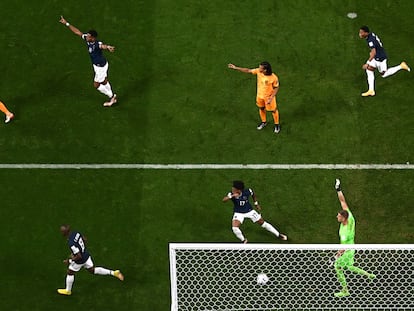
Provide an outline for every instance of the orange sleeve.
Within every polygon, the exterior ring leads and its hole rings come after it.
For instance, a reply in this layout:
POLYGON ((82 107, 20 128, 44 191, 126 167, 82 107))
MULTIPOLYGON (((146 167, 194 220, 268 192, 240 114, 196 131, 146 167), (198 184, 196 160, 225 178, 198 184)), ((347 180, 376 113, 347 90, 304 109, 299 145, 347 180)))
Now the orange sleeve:
POLYGON ((251 72, 253 75, 257 75, 259 72, 259 68, 255 68, 257 69, 252 69, 251 72))

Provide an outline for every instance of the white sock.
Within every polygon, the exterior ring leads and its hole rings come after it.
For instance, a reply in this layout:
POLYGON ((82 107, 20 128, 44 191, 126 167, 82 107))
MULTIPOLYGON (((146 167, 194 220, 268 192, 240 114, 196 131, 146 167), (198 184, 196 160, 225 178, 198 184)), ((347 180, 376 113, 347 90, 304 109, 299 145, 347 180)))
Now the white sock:
POLYGON ((396 66, 386 69, 388 70, 381 76, 384 78, 385 78, 396 73, 397 72, 402 69, 400 65, 396 66))
POLYGON ((113 92, 110 84, 108 80, 107 83, 106 82, 105 86, 109 95, 108 95, 111 99, 113 96, 113 92))
POLYGON ((74 275, 67 275, 66 278, 66 289, 67 291, 71 291, 72 289, 72 288, 74 281, 74 275))
POLYGON ((366 71, 367 75, 367 78, 369 90, 374 90, 374 85, 375 75, 373 71, 367 69, 366 71))
POLYGON ((268 231, 272 233, 277 237, 279 237, 280 233, 269 223, 265 222, 260 226, 268 231))
POLYGON ((100 92, 109 97, 111 96, 109 95, 113 94, 108 92, 110 91, 108 91, 106 86, 102 84, 100 84, 98 88, 96 89, 100 92))
POLYGON ((94 270, 94 274, 103 275, 113 275, 112 271, 108 269, 100 267, 95 267, 94 270))
POLYGON ((243 235, 241 230, 237 227, 232 227, 233 232, 239 240, 240 239, 242 242, 245 241, 245 237, 243 235))

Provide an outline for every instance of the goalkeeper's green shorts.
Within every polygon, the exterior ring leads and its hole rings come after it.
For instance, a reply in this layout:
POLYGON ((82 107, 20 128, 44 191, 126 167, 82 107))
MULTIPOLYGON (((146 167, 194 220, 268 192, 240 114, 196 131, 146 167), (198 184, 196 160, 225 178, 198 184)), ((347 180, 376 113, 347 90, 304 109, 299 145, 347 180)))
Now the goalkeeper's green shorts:
POLYGON ((354 262, 354 258, 355 250, 346 250, 335 262, 335 268, 340 268, 345 269, 350 266, 353 266, 354 262))

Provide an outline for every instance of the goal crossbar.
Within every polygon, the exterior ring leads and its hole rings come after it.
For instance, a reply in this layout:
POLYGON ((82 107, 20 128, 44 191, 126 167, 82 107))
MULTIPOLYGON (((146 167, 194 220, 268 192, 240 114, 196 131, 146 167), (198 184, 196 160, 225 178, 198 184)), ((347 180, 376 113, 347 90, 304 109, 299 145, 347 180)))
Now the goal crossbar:
POLYGON ((268 249, 291 250, 318 250, 322 249, 326 250, 351 249, 357 249, 378 250, 382 249, 399 250, 410 250, 414 248, 414 244, 269 244, 253 243, 247 244, 225 243, 170 243, 169 246, 170 252, 175 249, 200 250, 209 250, 213 249, 218 250, 231 249, 235 250, 246 249, 261 249, 263 250, 268 249))

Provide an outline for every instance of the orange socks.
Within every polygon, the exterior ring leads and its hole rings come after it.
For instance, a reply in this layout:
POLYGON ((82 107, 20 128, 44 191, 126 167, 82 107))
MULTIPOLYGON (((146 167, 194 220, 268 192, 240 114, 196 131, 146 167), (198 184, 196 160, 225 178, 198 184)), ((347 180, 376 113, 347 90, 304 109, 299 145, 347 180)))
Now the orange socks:
MULTIPOLYGON (((272 114, 275 126, 279 124, 279 111, 276 109, 272 114)), ((259 113, 261 121, 262 122, 266 122, 266 110, 264 109, 259 109, 259 113)))
POLYGON ((266 122, 266 110, 264 109, 259 109, 259 113, 261 121, 262 122, 266 122))
POLYGON ((11 113, 4 104, 0 101, 0 111, 1 111, 6 115, 10 115, 11 113))
POLYGON ((274 111, 276 112, 272 112, 272 114, 274 121, 275 124, 279 124, 279 111, 277 110, 274 111))

